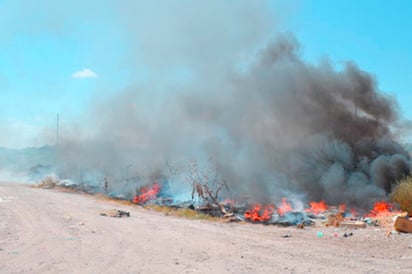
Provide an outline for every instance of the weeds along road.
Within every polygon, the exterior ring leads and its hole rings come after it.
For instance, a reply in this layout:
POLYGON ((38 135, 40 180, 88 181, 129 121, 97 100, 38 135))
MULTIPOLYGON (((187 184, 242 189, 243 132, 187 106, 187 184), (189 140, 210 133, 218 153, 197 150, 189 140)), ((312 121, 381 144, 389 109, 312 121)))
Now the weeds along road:
POLYGON ((353 231, 353 237, 343 238, 344 230, 339 228, 309 227, 302 229, 259 225, 191 220, 169 216, 137 206, 120 204, 93 196, 59 191, 32 188, 26 185, 2 182, 0 186, 0 273, 334 273, 412 273, 412 237, 408 234, 394 235, 387 239, 383 228, 370 227, 353 231), (129 218, 115 218, 100 216, 100 213, 112 209, 119 209, 131 212, 129 218), (323 231, 323 238, 316 237, 319 231, 323 231), (281 237, 287 234, 292 237, 281 237))

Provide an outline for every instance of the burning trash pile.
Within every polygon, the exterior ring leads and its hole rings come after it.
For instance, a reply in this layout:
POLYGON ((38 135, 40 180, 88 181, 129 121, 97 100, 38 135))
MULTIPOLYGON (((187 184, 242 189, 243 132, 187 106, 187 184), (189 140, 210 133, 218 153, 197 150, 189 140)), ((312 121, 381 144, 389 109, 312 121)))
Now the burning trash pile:
MULTIPOLYGON (((412 232, 412 222, 407 219, 408 214, 397 209, 394 204, 383 201, 376 202, 370 211, 362 214, 354 208, 347 210, 345 203, 338 206, 329 206, 326 202, 322 200, 318 202, 310 202, 303 209, 300 202, 298 208, 290 201, 283 197, 279 203, 268 204, 264 205, 256 203, 250 204, 243 200, 240 202, 233 199, 226 199, 221 202, 200 204, 197 205, 191 204, 187 201, 183 203, 174 203, 171 197, 167 197, 166 193, 162 191, 162 186, 157 182, 149 186, 141 187, 138 193, 133 198, 133 203, 140 205, 146 205, 155 204, 160 206, 188 208, 205 213, 213 215, 216 217, 228 218, 232 221, 242 221, 259 224, 287 226, 296 226, 301 229, 306 226, 319 225, 335 227, 362 228, 369 226, 386 226, 389 224, 393 225, 395 219, 395 229, 405 232, 412 232), (406 224, 410 222, 410 227, 406 224)), ((202 193, 199 195, 206 195, 202 193)))
MULTIPOLYGON (((365 209, 351 208, 344 204, 333 206, 328 205, 324 200, 305 203, 292 199, 282 198, 277 202, 264 204, 258 203, 250 203, 247 198, 229 199, 223 199, 219 195, 223 189, 228 187, 224 182, 211 184, 192 182, 192 199, 183 201, 175 201, 170 193, 167 181, 155 181, 154 183, 136 188, 135 195, 127 200, 137 205, 147 207, 154 205, 165 208, 185 209, 220 218, 233 222, 246 222, 258 224, 285 226, 295 226, 300 229, 309 226, 341 227, 348 228, 365 228, 369 226, 376 226, 385 227, 389 232, 393 226, 399 231, 412 233, 412 222, 407 218, 409 213, 398 210, 394 204, 384 201, 377 201, 369 211, 365 211, 365 209)), ((45 178, 35 187, 48 188, 61 187, 88 192, 88 188, 81 187, 67 180, 60 180, 55 176, 45 178)), ((131 216, 128 212, 114 210, 100 214, 104 216, 118 217, 131 216)), ((107 190, 110 185, 105 177, 103 189, 107 190)), ((125 200, 109 193, 108 197, 125 200)))
POLYGON ((59 144, 57 173, 76 182, 76 186, 91 192, 102 192, 109 196, 132 201, 136 204, 191 208, 209 215, 254 223, 303 226, 321 222, 333 226, 351 225, 355 226, 374 225, 384 211, 389 216, 398 214, 393 206, 380 203, 370 212, 374 202, 388 200, 401 179, 411 174, 412 163, 410 154, 396 139, 399 120, 395 101, 380 91, 375 78, 350 61, 337 69, 332 61, 325 60, 319 64, 310 64, 300 56, 300 44, 291 36, 279 36, 277 40, 264 48, 238 71, 200 74, 186 86, 172 89, 176 92, 154 92, 138 87, 117 93, 108 100, 102 100, 91 113, 99 113, 99 117, 93 121, 95 135, 86 140, 74 138, 59 144), (208 167, 208 156, 214 158, 208 167))
POLYGON ((312 225, 335 227, 354 228, 365 228, 368 226, 379 226, 384 227, 388 230, 388 234, 392 229, 392 225, 397 231, 412 233, 412 220, 407 219, 409 213, 397 210, 395 206, 389 202, 381 201, 376 202, 369 213, 361 214, 354 209, 347 211, 344 204, 337 206, 328 206, 324 201, 316 202, 310 202, 308 206, 302 211, 295 210, 291 204, 284 198, 278 208, 273 205, 267 205, 263 207, 260 205, 255 205, 249 210, 245 211, 244 216, 247 221, 255 223, 259 223, 285 225, 295 225, 299 228, 312 225))

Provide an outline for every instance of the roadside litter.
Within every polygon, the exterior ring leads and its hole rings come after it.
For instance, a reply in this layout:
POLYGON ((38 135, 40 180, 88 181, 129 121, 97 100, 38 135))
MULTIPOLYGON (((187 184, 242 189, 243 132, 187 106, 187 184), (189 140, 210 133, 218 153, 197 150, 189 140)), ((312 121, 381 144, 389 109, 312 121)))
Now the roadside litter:
POLYGON ((105 212, 100 213, 101 216, 115 217, 118 218, 126 217, 130 217, 130 213, 126 211, 116 209, 112 209, 105 212))

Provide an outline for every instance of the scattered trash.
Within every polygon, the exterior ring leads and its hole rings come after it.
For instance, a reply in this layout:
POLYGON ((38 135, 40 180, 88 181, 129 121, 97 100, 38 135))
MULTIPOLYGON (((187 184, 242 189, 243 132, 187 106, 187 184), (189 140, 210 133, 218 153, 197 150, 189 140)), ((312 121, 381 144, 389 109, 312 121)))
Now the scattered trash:
POLYGON ((280 237, 284 238, 288 238, 293 236, 290 234, 285 234, 280 237))
POLYGON ((324 233, 322 232, 318 232, 317 235, 318 238, 322 238, 324 235, 324 233))
POLYGON ((394 224, 394 228, 398 231, 406 233, 412 233, 412 221, 409 220, 405 218, 399 217, 395 220, 394 224))
POLYGON ((370 218, 368 217, 364 219, 364 222, 369 225, 375 225, 376 227, 377 224, 375 220, 375 222, 370 218))
POLYGON ((113 209, 106 212, 100 213, 101 216, 118 217, 116 218, 126 217, 130 217, 130 213, 126 211, 114 209, 113 209))
POLYGON ((301 223, 297 225, 296 228, 300 229, 304 229, 304 225, 305 224, 301 223))
POLYGON ((338 227, 340 224, 344 219, 343 213, 341 212, 339 212, 335 214, 330 214, 327 219, 326 226, 331 226, 338 227))
POLYGON ((366 228, 366 223, 363 221, 343 221, 338 224, 342 227, 351 228, 366 228))
POLYGON ((372 219, 368 217, 369 218, 366 218, 364 219, 365 223, 371 226, 379 226, 380 224, 378 219, 372 219))
POLYGON ((343 236, 344 237, 346 238, 354 235, 353 234, 352 232, 348 233, 345 232, 343 236))
POLYGON ((81 225, 82 226, 86 224, 83 222, 81 222, 77 225, 81 225))

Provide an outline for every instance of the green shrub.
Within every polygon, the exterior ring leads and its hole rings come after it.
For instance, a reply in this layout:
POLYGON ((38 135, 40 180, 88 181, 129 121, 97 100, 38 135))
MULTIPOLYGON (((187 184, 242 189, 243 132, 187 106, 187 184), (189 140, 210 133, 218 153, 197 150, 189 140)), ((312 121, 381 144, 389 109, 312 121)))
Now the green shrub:
POLYGON ((409 215, 412 215, 412 176, 407 176, 399 181, 395 188, 393 190, 390 196, 391 200, 396 203, 400 205, 401 210, 406 211, 407 211, 409 215))

